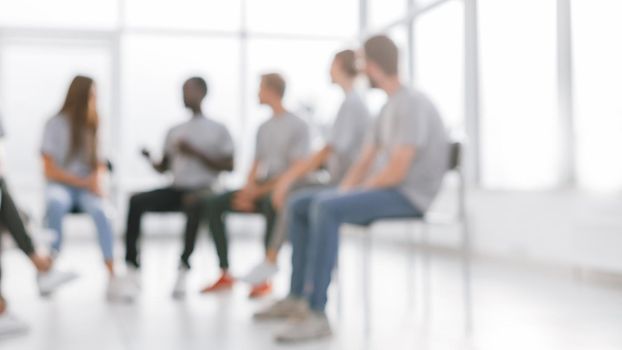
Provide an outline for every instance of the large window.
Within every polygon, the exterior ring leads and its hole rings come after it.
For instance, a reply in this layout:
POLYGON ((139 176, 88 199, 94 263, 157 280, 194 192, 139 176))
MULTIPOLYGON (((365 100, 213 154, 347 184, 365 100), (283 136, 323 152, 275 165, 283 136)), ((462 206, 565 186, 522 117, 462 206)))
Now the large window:
POLYGON ((414 27, 415 49, 414 66, 416 70, 414 76, 416 86, 430 96, 440 110, 447 127, 457 131, 464 130, 464 44, 463 2, 459 1, 449 1, 441 6, 421 16, 414 27))
POLYGON ((49 27, 78 28, 111 28, 117 25, 118 1, 108 0, 56 0, 52 1, 46 0, 0 0, 0 25, 27 27, 40 26, 49 27))
POLYGON ((110 129, 111 121, 111 59, 108 48, 105 44, 94 42, 85 42, 70 40, 33 40, 19 39, 5 44, 0 52, 0 60, 2 64, 0 86, 2 93, 1 101, 3 120, 7 134, 6 141, 7 152, 6 157, 9 178, 15 186, 42 188, 43 182, 40 154, 40 144, 45 122, 59 111, 72 78, 75 74, 87 74, 96 80, 102 122, 104 154, 110 155, 111 135, 110 129))
POLYGON ((480 23, 481 55, 482 110, 481 119, 482 134, 481 145, 483 182, 486 186, 495 188, 528 189, 549 188, 556 185, 559 180, 557 95, 556 84, 556 9, 554 0, 480 0, 480 23))
POLYGON ((123 144, 121 176, 126 187, 132 188, 152 186, 166 179, 157 175, 142 158, 139 151, 143 147, 149 147, 155 155, 159 156, 163 148, 164 138, 169 128, 190 118, 190 112, 184 108, 181 88, 184 80, 192 76, 202 76, 208 81, 209 94, 203 107, 207 115, 224 123, 231 131, 235 139, 239 140, 241 105, 239 97, 240 82, 239 73, 239 41, 229 38, 128 35, 123 39, 122 52, 122 113, 125 117, 122 121, 121 127, 123 144))
POLYGON ((125 0, 125 21, 129 28, 145 28, 196 29, 222 31, 235 31, 240 29, 241 23, 241 0, 233 0, 219 1, 213 0, 125 0))
POLYGON ((622 11, 622 1, 596 0, 591 1, 581 0, 574 0, 573 5, 573 17, 576 117, 576 126, 579 182, 583 187, 599 190, 622 190, 622 164, 619 153, 622 148, 622 104, 621 100, 622 84, 622 43, 620 36, 622 25, 620 18, 622 11))

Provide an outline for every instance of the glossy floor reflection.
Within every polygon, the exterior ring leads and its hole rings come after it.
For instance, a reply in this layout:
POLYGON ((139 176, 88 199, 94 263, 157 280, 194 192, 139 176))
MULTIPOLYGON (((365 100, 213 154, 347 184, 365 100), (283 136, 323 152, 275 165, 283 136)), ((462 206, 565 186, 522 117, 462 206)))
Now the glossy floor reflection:
MULTIPOLYGON (((430 275, 428 314, 424 312, 421 282, 424 276, 419 259, 409 266, 409 247, 402 245, 375 241, 371 261, 371 334, 365 335, 360 246, 358 237, 350 235, 344 238, 341 260, 342 311, 337 313, 335 288, 331 289, 330 316, 338 335, 333 340, 299 346, 284 346, 273 344, 271 335, 281 324, 255 324, 251 318, 252 313, 268 301, 251 301, 247 299, 248 287, 240 284, 231 293, 203 296, 197 293, 203 283, 217 276, 216 259, 211 247, 203 237, 194 257, 188 296, 185 301, 174 301, 170 296, 175 277, 177 257, 182 245, 177 237, 147 238, 143 245, 143 284, 140 299, 132 305, 109 304, 104 300, 105 275, 94 240, 79 238, 69 242, 58 265, 80 273, 80 279, 61 290, 49 300, 40 300, 34 287, 34 273, 25 258, 16 250, 8 250, 3 257, 3 291, 10 303, 10 310, 31 325, 31 331, 24 336, 0 339, 0 349, 20 350, 129 349, 331 349, 565 349, 609 350, 622 349, 622 289, 619 285, 577 281, 569 273, 488 261, 477 261, 474 266, 473 289, 474 295, 475 331, 471 339, 464 338, 459 259, 447 254, 432 254, 430 275)), ((262 256, 259 236, 241 236, 234 238, 231 251, 234 273, 242 274, 262 256)), ((287 289, 288 277, 287 262, 289 251, 283 253, 283 271, 275 282, 276 295, 283 295, 287 289)))

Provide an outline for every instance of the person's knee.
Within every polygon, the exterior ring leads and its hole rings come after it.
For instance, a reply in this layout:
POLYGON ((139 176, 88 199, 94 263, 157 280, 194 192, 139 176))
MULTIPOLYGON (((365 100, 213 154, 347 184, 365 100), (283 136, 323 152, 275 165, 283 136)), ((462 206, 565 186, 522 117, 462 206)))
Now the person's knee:
POLYGON ((60 195, 56 194, 56 195, 53 194, 48 196, 46 199, 46 207, 48 212, 56 214, 63 214, 69 211, 71 206, 71 202, 70 198, 60 195))
POLYGON ((313 200, 311 204, 311 210, 315 218, 322 221, 331 218, 335 218, 339 216, 340 209, 338 203, 332 198, 326 198, 318 197, 313 200))
POLYGON ((143 210, 144 207, 146 202, 146 198, 145 193, 137 193, 139 194, 135 194, 130 197, 129 205, 129 209, 130 211, 134 211, 139 210, 137 211, 143 210))

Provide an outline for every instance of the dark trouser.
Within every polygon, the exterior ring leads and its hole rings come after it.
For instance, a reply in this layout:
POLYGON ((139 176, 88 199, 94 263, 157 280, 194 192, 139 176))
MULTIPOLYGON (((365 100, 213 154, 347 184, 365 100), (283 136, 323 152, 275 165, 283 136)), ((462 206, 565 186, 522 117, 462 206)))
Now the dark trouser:
MULTIPOLYGON (((224 215, 229 212, 240 212, 232 207, 233 198, 238 191, 232 191, 221 195, 208 197, 202 200, 201 204, 198 210, 202 213, 202 218, 208 220, 208 224, 216 246, 220 267, 225 270, 229 267, 228 254, 228 245, 226 225, 224 215)), ((272 234, 275 224, 277 216, 276 210, 272 207, 271 195, 267 195, 255 201, 255 209, 254 213, 260 213, 265 217, 266 223, 264 241, 265 248, 267 249, 272 238, 272 234)))
POLYGON ((192 208, 197 204, 192 204, 191 194, 199 191, 193 190, 181 189, 169 187, 133 195, 130 200, 127 223, 126 234, 126 262, 139 268, 139 260, 140 256, 139 252, 138 243, 141 231, 141 219, 143 214, 147 212, 177 212, 184 211, 187 217, 186 226, 186 232, 193 232, 198 230, 199 222, 199 216, 192 208))
MULTIPOLYGON (((35 250, 30 237, 27 232, 24 224, 17 208, 10 194, 3 178, 0 178, 0 234, 6 230, 13 238, 20 249, 27 255, 31 255, 35 250)), ((1 278, 1 267, 0 269, 0 280, 1 278)))

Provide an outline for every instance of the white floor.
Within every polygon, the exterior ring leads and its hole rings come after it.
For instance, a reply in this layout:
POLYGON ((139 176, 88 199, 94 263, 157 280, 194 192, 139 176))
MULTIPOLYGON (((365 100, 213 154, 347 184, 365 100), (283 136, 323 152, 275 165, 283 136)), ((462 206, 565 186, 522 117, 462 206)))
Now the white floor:
MULTIPOLYGON (((81 278, 61 290, 49 300, 40 300, 34 287, 34 273, 27 260, 16 250, 8 250, 3 257, 3 293, 10 303, 10 310, 31 325, 30 333, 22 336, 0 339, 0 348, 13 350, 52 349, 217 349, 221 350, 264 349, 525 349, 601 350, 622 349, 622 287, 618 285, 577 281, 568 274, 488 261, 477 261, 473 268, 473 286, 474 334, 469 339, 464 336, 463 311, 459 259, 447 254, 432 254, 429 290, 430 306, 426 314, 423 304, 421 259, 409 264, 411 249, 405 245, 375 241, 372 258, 371 331, 366 335, 364 323, 360 244, 359 237, 347 236, 343 241, 340 270, 343 307, 337 312, 336 289, 331 290, 330 315, 338 336, 329 341, 290 347, 273 344, 271 335, 281 324, 255 324, 251 318, 252 313, 269 301, 251 301, 247 299, 248 286, 238 285, 232 293, 204 296, 197 293, 203 283, 217 276, 215 255, 204 237, 195 253, 188 297, 185 301, 173 301, 170 294, 181 244, 177 237, 156 237, 145 240, 143 247, 143 288, 141 298, 133 305, 108 304, 104 298, 105 275, 94 240, 79 238, 68 241, 58 266, 80 272, 81 278)), ((237 235, 232 242, 231 257, 234 273, 242 273, 261 257, 260 238, 254 235, 237 235)), ((287 262, 289 251, 283 253, 283 272, 276 282, 276 296, 286 293, 288 280, 287 262)))

